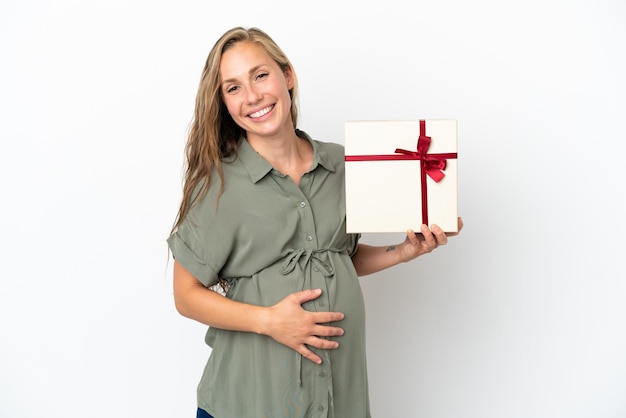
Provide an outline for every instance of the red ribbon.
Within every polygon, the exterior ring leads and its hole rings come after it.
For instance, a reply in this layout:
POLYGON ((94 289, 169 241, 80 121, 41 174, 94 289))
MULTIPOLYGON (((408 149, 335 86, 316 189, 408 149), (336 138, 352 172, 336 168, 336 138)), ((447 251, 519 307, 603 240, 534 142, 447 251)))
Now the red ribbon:
POLYGON ((427 183, 426 176, 430 177, 437 183, 443 179, 445 175, 444 171, 447 164, 447 159, 457 159, 457 153, 438 153, 428 154, 427 151, 430 146, 431 141, 431 137, 426 136, 426 131, 425 120, 420 120, 420 133, 417 144, 417 151, 411 151, 397 148, 395 154, 365 155, 357 155, 345 156, 345 161, 373 161, 396 160, 420 160, 422 208, 422 223, 428 225, 427 183))

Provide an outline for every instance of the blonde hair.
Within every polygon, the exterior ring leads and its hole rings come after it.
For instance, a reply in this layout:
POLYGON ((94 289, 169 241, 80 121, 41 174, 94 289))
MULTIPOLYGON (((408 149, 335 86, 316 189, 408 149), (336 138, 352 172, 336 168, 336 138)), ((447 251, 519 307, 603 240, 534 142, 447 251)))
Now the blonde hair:
POLYGON ((235 27, 224 33, 217 41, 209 53, 202 73, 195 104, 195 110, 185 149, 186 163, 183 188, 183 196, 172 232, 181 224, 195 203, 207 194, 214 168, 220 177, 220 195, 223 187, 223 174, 221 162, 224 158, 236 155, 240 138, 245 135, 245 131, 233 121, 224 103, 220 86, 220 64, 223 53, 238 42, 251 42, 262 46, 283 71, 291 70, 295 86, 290 90, 291 102, 291 118, 295 130, 298 118, 297 99, 298 82, 294 69, 286 55, 270 36, 258 28, 235 27))

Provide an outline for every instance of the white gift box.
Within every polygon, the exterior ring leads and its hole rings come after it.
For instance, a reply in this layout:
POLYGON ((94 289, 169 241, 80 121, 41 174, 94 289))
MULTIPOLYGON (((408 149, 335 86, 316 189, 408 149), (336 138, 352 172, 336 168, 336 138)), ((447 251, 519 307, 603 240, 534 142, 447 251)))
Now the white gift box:
POLYGON ((457 121, 448 119, 373 121, 346 121, 345 126, 345 148, 346 220, 348 233, 406 232, 409 227, 418 233, 422 224, 432 225, 437 224, 446 232, 458 232, 457 180, 457 121), (439 181, 435 181, 428 173, 437 178, 442 177, 439 181), (418 140, 421 144, 418 151, 418 140))

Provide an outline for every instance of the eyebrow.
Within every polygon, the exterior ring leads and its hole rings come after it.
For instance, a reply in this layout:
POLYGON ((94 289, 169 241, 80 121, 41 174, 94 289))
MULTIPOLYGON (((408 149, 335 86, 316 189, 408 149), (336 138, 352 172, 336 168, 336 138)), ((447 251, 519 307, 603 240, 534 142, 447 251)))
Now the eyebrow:
MULTIPOLYGON (((248 74, 251 74, 257 71, 266 64, 260 64, 253 67, 249 70, 248 74)), ((221 82, 221 85, 237 81, 237 79, 235 78, 229 78, 231 79, 226 79, 221 82)))

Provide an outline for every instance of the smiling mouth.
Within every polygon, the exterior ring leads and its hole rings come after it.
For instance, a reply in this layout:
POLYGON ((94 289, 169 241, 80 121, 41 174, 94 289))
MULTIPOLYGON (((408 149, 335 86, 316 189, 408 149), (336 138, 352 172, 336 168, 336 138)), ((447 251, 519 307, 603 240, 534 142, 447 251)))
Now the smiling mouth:
POLYGON ((258 118, 263 116, 271 111, 274 107, 274 105, 271 105, 258 111, 253 113, 249 114, 249 117, 254 118, 258 118))

